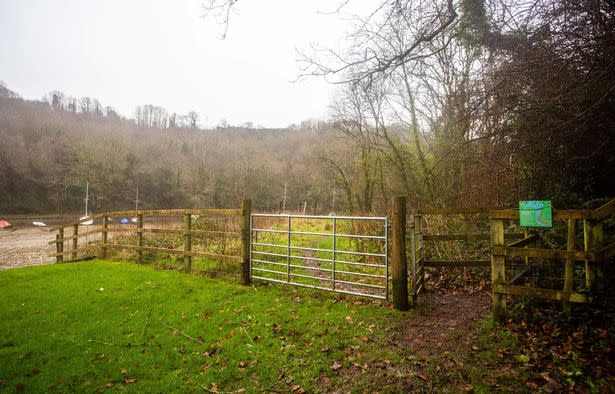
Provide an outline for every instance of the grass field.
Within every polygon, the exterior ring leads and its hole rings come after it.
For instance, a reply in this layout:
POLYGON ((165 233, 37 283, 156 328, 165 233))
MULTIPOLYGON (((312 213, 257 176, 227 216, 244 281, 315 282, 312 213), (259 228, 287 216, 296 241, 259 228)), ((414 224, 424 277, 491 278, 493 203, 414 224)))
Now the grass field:
POLYGON ((0 271, 0 296, 4 305, 0 310, 0 392, 94 392, 113 391, 169 393, 174 392, 359 392, 464 391, 487 392, 494 390, 525 391, 525 374, 516 339, 508 332, 491 325, 488 320, 470 320, 462 318, 475 299, 466 295, 462 304, 443 294, 438 302, 447 301, 446 308, 420 307, 412 312, 399 313, 383 302, 288 286, 259 284, 244 286, 220 279, 157 269, 150 265, 95 260, 91 261, 0 271), (423 335, 429 335, 417 344, 414 340, 423 335))
POLYGON ((352 362, 362 364, 384 359, 395 361, 396 355, 382 350, 383 324, 401 314, 376 303, 356 304, 356 298, 343 303, 330 294, 319 294, 308 289, 297 291, 289 287, 241 286, 214 279, 157 270, 140 265, 97 260, 86 262, 18 269, 0 272, 0 296, 4 302, 0 314, 0 389, 46 392, 87 391, 118 389, 136 392, 247 391, 315 391, 321 378, 335 386, 337 371, 350 364, 348 353, 359 354, 352 362))

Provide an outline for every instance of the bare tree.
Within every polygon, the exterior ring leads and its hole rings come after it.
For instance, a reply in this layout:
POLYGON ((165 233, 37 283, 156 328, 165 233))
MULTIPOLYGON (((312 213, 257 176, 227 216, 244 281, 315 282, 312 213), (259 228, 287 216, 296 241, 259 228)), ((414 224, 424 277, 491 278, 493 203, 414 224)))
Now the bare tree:
POLYGON ((189 127, 195 129, 199 127, 198 122, 199 124, 199 114, 195 111, 191 111, 185 116, 187 116, 188 124, 189 127))
POLYGON ((80 112, 87 115, 91 114, 92 110, 92 102, 91 98, 87 97, 83 97, 79 100, 79 104, 80 112))

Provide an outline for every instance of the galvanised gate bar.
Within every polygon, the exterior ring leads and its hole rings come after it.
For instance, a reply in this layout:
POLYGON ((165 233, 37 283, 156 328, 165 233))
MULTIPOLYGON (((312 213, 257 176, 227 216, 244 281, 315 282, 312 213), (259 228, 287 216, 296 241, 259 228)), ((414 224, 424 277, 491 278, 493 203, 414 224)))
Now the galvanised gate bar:
POLYGON ((252 214, 250 228, 250 270, 252 278, 298 286, 382 299, 388 299, 388 221, 386 217, 328 216, 293 215, 289 214, 252 214))

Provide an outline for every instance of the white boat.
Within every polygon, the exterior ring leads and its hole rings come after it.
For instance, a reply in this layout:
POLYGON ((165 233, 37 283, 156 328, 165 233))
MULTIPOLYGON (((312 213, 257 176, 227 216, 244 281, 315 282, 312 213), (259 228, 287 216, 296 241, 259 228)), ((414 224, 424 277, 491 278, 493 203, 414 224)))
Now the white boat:
POLYGON ((40 227, 46 227, 46 224, 43 222, 38 221, 34 221, 32 224, 35 226, 40 227))
POLYGON ((84 216, 79 219, 80 223, 80 225, 83 225, 88 226, 93 224, 93 219, 90 218, 90 216, 84 216))

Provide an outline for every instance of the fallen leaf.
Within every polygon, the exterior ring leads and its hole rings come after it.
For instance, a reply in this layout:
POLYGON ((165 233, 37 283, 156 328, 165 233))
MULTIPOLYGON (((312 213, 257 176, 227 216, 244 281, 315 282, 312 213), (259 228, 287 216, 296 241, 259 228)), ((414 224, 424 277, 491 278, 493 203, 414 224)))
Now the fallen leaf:
POLYGON ((334 362, 331 367, 332 370, 336 371, 342 368, 342 364, 338 363, 340 362, 335 361, 334 362))
POLYGON ((107 383, 106 383, 105 387, 108 388, 109 388, 113 387, 113 383, 109 382, 107 383))
POLYGON ((138 380, 135 378, 127 378, 122 381, 126 384, 128 384, 134 383, 138 380))
POLYGON ((120 374, 124 375, 128 372, 127 371, 126 369, 121 369, 120 374))

